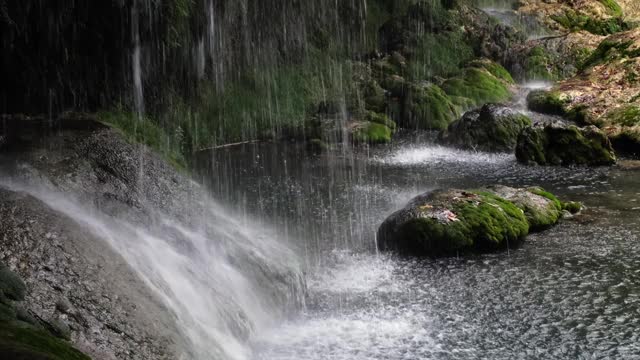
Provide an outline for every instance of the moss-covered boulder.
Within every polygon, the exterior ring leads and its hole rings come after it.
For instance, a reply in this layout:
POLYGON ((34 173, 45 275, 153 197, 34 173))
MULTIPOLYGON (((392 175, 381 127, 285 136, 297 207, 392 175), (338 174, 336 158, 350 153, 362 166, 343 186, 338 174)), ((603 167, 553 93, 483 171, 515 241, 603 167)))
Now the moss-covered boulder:
POLYGON ((444 129, 458 117, 458 107, 442 88, 434 84, 417 84, 410 87, 407 95, 404 101, 403 112, 401 123, 402 127, 417 129, 427 129, 440 130, 444 129))
POLYGON ((565 97, 560 93, 541 89, 531 91, 527 96, 527 105, 530 110, 541 113, 556 115, 565 115, 566 111, 565 106, 570 100, 565 97))
POLYGON ((526 189, 517 189, 501 186, 474 190, 438 190, 420 195, 413 199, 402 209, 389 216, 379 228, 377 236, 379 249, 385 251, 396 251, 403 254, 419 256, 430 256, 453 255, 466 252, 481 252, 501 249, 518 243, 532 230, 540 230, 557 223, 562 213, 563 204, 551 195, 538 188, 526 189))
POLYGON ((493 63, 495 67, 490 67, 485 64, 482 66, 472 66, 465 69, 461 75, 446 80, 441 87, 449 96, 470 99, 472 103, 476 106, 491 102, 501 102, 509 100, 512 95, 509 86, 514 81, 510 78, 505 78, 503 72, 497 69, 504 70, 500 65, 493 63))
POLYGON ((351 138, 354 143, 359 144, 382 144, 390 142, 393 131, 386 125, 374 122, 366 121, 353 124, 351 131, 351 138))
POLYGON ((580 128, 574 125, 550 124, 528 127, 519 135, 516 150, 516 156, 519 162, 528 164, 551 165, 588 165, 592 166, 611 165, 617 161, 610 141, 605 133, 593 126, 580 128))
POLYGON ((532 125, 531 120, 526 116, 520 113, 515 112, 505 105, 495 104, 486 104, 482 108, 467 112, 459 119, 449 125, 448 128, 440 133, 438 138, 441 143, 454 146, 465 149, 471 149, 492 152, 512 152, 515 148, 519 134, 525 128, 532 125))

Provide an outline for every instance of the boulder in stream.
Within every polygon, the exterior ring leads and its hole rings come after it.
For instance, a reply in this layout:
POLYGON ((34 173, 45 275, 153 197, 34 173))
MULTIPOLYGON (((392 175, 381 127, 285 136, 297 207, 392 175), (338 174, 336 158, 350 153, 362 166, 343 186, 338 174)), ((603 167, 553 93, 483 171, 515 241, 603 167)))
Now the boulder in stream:
POLYGON ((463 190, 455 189, 437 190, 420 195, 411 200, 405 207, 389 216, 378 229, 378 248, 384 251, 396 251, 402 254, 421 256, 443 256, 467 252, 482 252, 502 249, 520 242, 529 232, 545 229, 557 223, 561 217, 564 209, 576 212, 580 209, 572 203, 564 204, 554 196, 539 188, 528 188, 524 189, 501 186, 494 186, 475 190, 463 190))
POLYGON ((554 124, 547 124, 529 127, 522 131, 518 138, 516 149, 516 156, 519 162, 528 164, 551 165, 588 165, 593 166, 612 165, 617 161, 610 141, 605 133, 594 126, 578 127, 574 125, 554 124))
POLYGON ((519 133, 525 128, 532 125, 531 120, 525 115, 515 112, 505 105, 497 104, 487 104, 480 108, 466 113, 458 120, 450 124, 446 130, 442 131, 439 135, 439 141, 445 144, 467 149, 495 152, 510 152, 514 150, 519 133))

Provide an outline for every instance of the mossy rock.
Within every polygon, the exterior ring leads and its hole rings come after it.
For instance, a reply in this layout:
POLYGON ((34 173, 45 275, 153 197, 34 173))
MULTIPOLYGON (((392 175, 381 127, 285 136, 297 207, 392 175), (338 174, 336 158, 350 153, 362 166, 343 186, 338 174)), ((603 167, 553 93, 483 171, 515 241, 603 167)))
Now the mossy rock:
POLYGON ((13 272, 9 270, 9 268, 1 264, 0 265, 0 292, 7 298, 11 300, 18 301, 24 300, 26 293, 26 286, 20 277, 13 272))
POLYGON ((557 69, 555 69, 554 62, 551 56, 543 46, 536 46, 531 48, 527 54, 523 64, 524 76, 526 80, 555 80, 559 78, 559 75, 557 69))
POLYGON ((469 67, 476 68, 485 69, 495 77, 509 84, 515 84, 515 82, 509 71, 499 64, 495 62, 488 59, 477 59, 469 62, 469 67))
POLYGON ((563 203, 553 195, 538 187, 526 188, 514 188, 503 186, 492 186, 475 190, 438 190, 420 195, 413 199, 402 209, 389 216, 378 229, 377 239, 380 250, 398 252, 402 254, 417 256, 444 256, 470 252, 483 252, 503 249, 511 245, 515 245, 531 231, 541 231, 558 223, 566 209, 577 211, 582 207, 577 203, 563 203))
POLYGON ((449 125, 448 128, 440 133, 438 139, 441 143, 454 146, 465 149, 469 149, 492 152, 512 152, 515 148, 519 134, 525 128, 532 125, 531 120, 525 115, 515 112, 505 105, 495 104, 487 104, 481 108, 465 113, 463 117, 449 125))
POLYGON ((510 201, 524 212, 530 227, 531 232, 541 231, 557 224, 562 217, 562 212, 565 208, 565 204, 552 194, 539 187, 534 187, 523 189, 514 188, 503 186, 493 186, 488 188, 489 191, 500 197, 510 201))
POLYGON ((610 125, 630 127, 635 126, 640 126, 640 106, 636 105, 627 105, 610 111, 606 116, 606 123, 610 125))
POLYGON ((388 115, 371 111, 368 111, 366 115, 366 120, 373 123, 381 124, 386 126, 393 131, 395 131, 397 126, 396 125, 396 124, 388 115))
POLYGON ((623 11, 621 7, 617 2, 616 0, 599 0, 609 11, 610 15, 617 17, 622 17, 623 15, 623 11))
POLYGON ((477 106, 492 102, 501 102, 509 100, 512 96, 508 87, 509 83, 497 77, 485 68, 469 67, 460 75, 446 80, 441 86, 444 91, 450 96, 460 97, 470 99, 476 107, 477 106))
POLYGON ((365 143, 372 144, 382 144, 391 142, 392 130, 388 126, 381 124, 367 121, 362 123, 356 124, 352 131, 352 141, 357 144, 361 144, 365 143))
POLYGON ((384 251, 393 251, 416 256, 429 256, 452 255, 462 252, 496 250, 518 242, 529 232, 529 225, 523 211, 512 203, 485 190, 467 191, 451 189, 453 190, 438 190, 413 198, 406 207, 387 218, 378 230, 378 247, 384 251))
POLYGON ((444 129, 458 117, 458 109, 449 96, 438 86, 434 84, 425 84, 423 85, 414 85, 410 87, 403 106, 402 126, 407 128, 440 130, 444 129))
POLYGON ((562 97, 560 93, 552 91, 542 90, 532 90, 527 97, 527 104, 529 109, 533 111, 545 114, 560 115, 566 115, 567 113, 566 106, 570 100, 562 97))
POLYGON ((640 57, 640 49, 634 45, 634 41, 628 39, 623 36, 614 35, 609 37, 602 41, 594 51, 584 61, 580 66, 580 69, 583 70, 596 65, 604 63, 609 63, 617 59, 632 58, 640 57))
POLYGON ((563 27, 570 31, 579 31, 584 30, 596 35, 609 35, 628 30, 631 28, 631 25, 625 22, 623 18, 619 16, 598 18, 570 9, 561 14, 551 15, 551 18, 563 27))
POLYGON ((611 143, 606 134, 594 126, 580 128, 574 125, 551 124, 549 125, 528 127, 519 135, 516 150, 516 157, 520 163, 546 165, 588 165, 593 166, 612 165, 617 161, 611 143))
POLYGON ((23 323, 15 322, 0 322, 0 353, 8 359, 19 360, 91 360, 88 356, 75 349, 68 343, 52 336, 48 333, 44 331, 23 323))

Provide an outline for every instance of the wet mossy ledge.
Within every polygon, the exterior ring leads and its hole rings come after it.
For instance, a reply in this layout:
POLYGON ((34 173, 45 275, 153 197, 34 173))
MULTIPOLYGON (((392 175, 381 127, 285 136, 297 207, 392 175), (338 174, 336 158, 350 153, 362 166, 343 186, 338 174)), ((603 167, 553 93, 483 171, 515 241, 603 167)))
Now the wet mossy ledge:
POLYGON ((437 190, 417 196, 402 209, 389 216, 378 229, 377 240, 379 249, 383 251, 394 251, 404 255, 419 256, 445 256, 494 251, 517 245, 531 232, 544 230, 556 224, 566 213, 578 213, 581 208, 581 204, 570 202, 564 203, 551 194, 538 187, 524 188, 513 188, 499 185, 480 189, 470 190, 449 189, 437 190))
POLYGON ((43 322, 32 315, 19 303, 26 299, 27 287, 17 274, 16 274, 0 262, 0 354, 3 359, 46 360, 90 360, 90 357, 75 349, 66 341, 68 336, 67 330, 58 322, 53 321, 49 323, 43 322))
POLYGON ((616 163, 616 157, 611 142, 605 133, 594 126, 589 126, 581 128, 574 125, 551 124, 529 127, 522 131, 518 137, 516 149, 516 157, 519 162, 527 164, 550 165, 580 165, 601 166, 612 165, 616 163))

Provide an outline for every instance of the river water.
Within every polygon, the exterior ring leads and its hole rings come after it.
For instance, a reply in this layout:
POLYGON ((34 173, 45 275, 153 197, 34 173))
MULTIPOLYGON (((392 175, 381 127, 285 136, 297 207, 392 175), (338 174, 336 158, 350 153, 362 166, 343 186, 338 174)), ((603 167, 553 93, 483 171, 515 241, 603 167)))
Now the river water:
POLYGON ((260 217, 274 224, 283 238, 305 259, 309 290, 306 308, 297 316, 268 330, 255 334, 252 344, 255 359, 389 359, 640 358, 640 252, 637 243, 640 238, 640 185, 632 162, 613 168, 585 168, 531 167, 518 164, 513 155, 476 153, 435 146, 431 133, 400 135, 391 147, 356 150, 352 153, 307 154, 301 144, 251 144, 219 150, 210 155, 215 172, 205 177, 216 197, 236 208, 237 213, 260 217), (567 200, 580 200, 588 207, 582 214, 542 233, 530 235, 521 247, 500 253, 435 260, 403 258, 376 252, 375 235, 379 223, 417 194, 440 187, 472 188, 495 183, 517 186, 540 185, 567 200))

